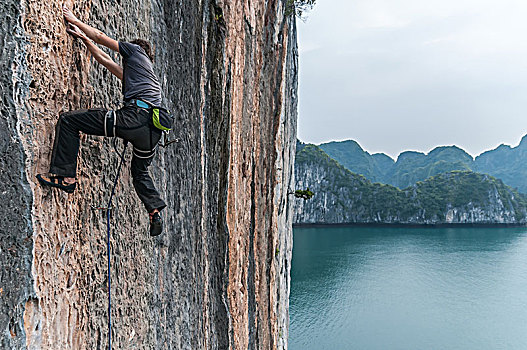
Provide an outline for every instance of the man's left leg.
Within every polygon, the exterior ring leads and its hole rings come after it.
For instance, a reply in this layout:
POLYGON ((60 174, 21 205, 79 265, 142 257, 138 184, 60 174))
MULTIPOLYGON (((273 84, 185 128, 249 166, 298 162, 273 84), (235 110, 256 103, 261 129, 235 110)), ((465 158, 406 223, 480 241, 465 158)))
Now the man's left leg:
POLYGON ((91 135, 101 136, 105 136, 106 116, 108 110, 104 109, 90 109, 86 110, 79 110, 62 113, 56 125, 56 130, 50 166, 50 172, 56 176, 48 176, 38 173, 37 178, 42 185, 56 187, 70 193, 74 191, 77 162, 77 158, 80 144, 80 132, 91 135))

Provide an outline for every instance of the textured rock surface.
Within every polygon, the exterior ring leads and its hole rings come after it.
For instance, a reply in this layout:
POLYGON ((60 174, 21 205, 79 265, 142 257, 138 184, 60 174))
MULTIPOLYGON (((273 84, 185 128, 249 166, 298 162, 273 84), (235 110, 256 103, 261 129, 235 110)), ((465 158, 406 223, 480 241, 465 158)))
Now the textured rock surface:
MULTIPOLYGON (((296 133, 296 90, 297 58, 295 21, 284 17, 284 1, 246 2, 130 1, 111 2, 82 0, 68 3, 79 17, 117 39, 151 38, 156 48, 155 68, 161 79, 167 106, 178 114, 175 135, 180 140, 175 147, 160 150, 153 168, 154 176, 169 205, 164 213, 169 232, 154 240, 147 235, 147 217, 133 190, 128 166, 123 170, 114 202, 112 241, 112 296, 113 344, 116 349, 260 349, 287 348, 289 275, 292 239, 292 210, 286 193, 292 188, 296 133)), ((1 260, 0 346, 15 349, 101 349, 107 346, 107 318, 105 220, 102 212, 90 209, 107 201, 118 159, 108 139, 87 136, 81 148, 78 171, 80 189, 72 196, 36 186, 33 174, 47 170, 58 112, 79 108, 118 107, 121 99, 120 83, 91 59, 84 48, 65 34, 60 11, 62 1, 7 1, 0 5, 2 17, 2 95, 0 140, 2 208, 12 219, 2 224, 1 260)))
POLYGON ((27 127, 20 116, 25 113, 24 101, 27 96, 27 80, 25 58, 27 43, 22 32, 20 18, 22 10, 19 2, 8 0, 0 3, 1 32, 0 41, 0 87, 2 99, 0 106, 0 193, 2 200, 0 204, 0 212, 4 215, 0 229, 0 323, 1 329, 0 348, 4 349, 21 348, 25 346, 23 313, 27 302, 31 306, 34 295, 31 277, 31 260, 32 240, 31 213, 32 195, 23 169, 26 159, 20 133, 19 132, 27 127))
POLYGON ((301 189, 309 188, 315 195, 309 200, 296 199, 294 222, 300 224, 347 224, 358 223, 395 224, 527 224, 527 201, 524 195, 520 194, 500 181, 488 175, 460 171, 440 174, 402 190, 389 185, 372 183, 363 176, 353 173, 328 156, 319 147, 312 145, 301 145, 302 149, 297 155, 295 170, 296 188, 301 189))

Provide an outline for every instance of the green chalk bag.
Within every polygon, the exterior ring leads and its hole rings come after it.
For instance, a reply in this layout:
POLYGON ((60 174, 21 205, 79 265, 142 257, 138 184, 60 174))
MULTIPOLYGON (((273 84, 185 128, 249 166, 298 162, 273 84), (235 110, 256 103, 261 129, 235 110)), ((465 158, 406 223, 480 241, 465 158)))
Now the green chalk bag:
POLYGON ((154 126, 159 129, 165 131, 170 131, 172 128, 174 120, 174 116, 171 114, 169 110, 159 107, 155 107, 153 108, 152 109, 152 118, 154 126))

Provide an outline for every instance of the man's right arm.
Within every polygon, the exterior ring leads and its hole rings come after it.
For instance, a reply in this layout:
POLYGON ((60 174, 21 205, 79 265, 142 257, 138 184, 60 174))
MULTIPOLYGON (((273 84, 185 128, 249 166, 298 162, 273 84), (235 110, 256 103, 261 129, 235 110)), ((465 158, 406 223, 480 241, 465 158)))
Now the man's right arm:
POLYGON ((68 33, 77 38, 81 39, 92 55, 96 60, 105 67, 113 74, 123 81, 123 70, 121 66, 112 60, 110 56, 103 51, 88 38, 86 34, 77 27, 71 24, 68 24, 67 31, 68 33))
POLYGON ((94 28, 89 25, 84 23, 77 18, 67 6, 63 6, 63 14, 67 22, 68 22, 76 26, 80 29, 92 40, 96 43, 103 45, 109 48, 114 51, 119 52, 119 45, 117 41, 109 37, 101 31, 94 28))

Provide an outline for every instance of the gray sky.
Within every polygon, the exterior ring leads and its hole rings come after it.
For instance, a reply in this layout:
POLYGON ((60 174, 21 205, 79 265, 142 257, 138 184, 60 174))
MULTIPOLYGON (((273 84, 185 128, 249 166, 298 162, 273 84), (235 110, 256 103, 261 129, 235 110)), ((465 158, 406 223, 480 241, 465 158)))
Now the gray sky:
POLYGON ((300 71, 299 140, 306 142, 318 143, 334 140, 354 139, 370 152, 384 152, 395 158, 402 150, 429 151, 436 146, 456 144, 474 156, 503 143, 515 146, 527 131, 527 1, 520 0, 319 0, 304 24, 299 20, 300 71))

